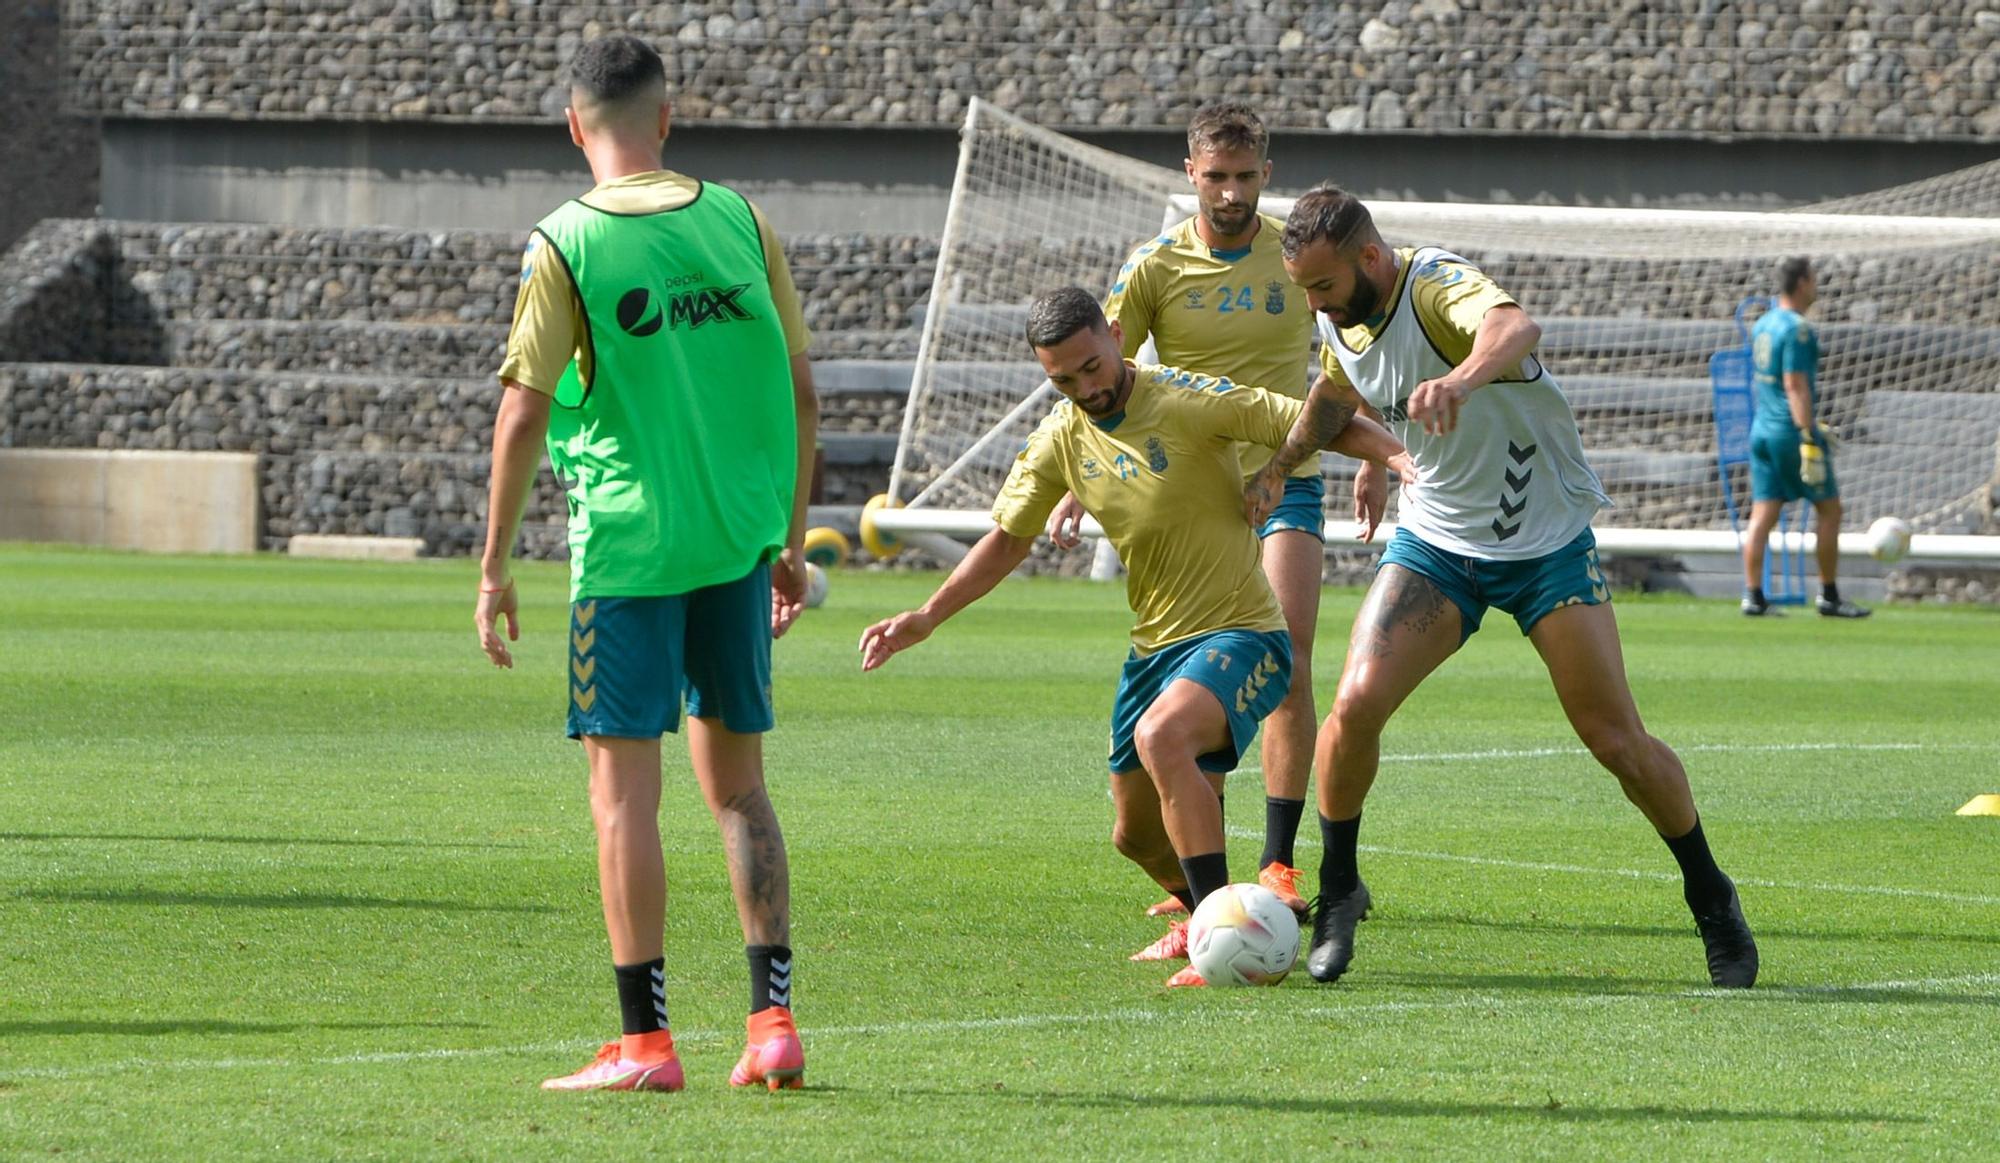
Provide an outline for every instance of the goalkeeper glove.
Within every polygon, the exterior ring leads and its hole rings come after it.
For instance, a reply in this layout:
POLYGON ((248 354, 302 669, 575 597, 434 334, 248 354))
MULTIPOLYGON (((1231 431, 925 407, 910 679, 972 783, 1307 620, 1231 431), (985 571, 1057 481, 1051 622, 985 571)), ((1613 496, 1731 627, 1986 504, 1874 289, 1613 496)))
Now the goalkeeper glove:
POLYGON ((1800 444, 1800 476, 1804 484, 1811 487, 1817 487, 1825 483, 1827 475, 1827 462, 1820 446, 1808 440, 1800 444))

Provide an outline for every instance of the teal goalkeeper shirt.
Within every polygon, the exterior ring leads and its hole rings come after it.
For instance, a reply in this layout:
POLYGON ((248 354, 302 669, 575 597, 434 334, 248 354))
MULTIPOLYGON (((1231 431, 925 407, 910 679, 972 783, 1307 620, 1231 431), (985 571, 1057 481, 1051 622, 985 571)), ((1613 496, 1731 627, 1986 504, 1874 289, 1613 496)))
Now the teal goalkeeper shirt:
POLYGON ((1766 436, 1798 436, 1783 381, 1785 373, 1804 373, 1808 384, 1811 416, 1817 412, 1816 370, 1819 356, 1818 336, 1812 327, 1797 311, 1776 306, 1758 319, 1751 332, 1755 413, 1753 431, 1766 436))

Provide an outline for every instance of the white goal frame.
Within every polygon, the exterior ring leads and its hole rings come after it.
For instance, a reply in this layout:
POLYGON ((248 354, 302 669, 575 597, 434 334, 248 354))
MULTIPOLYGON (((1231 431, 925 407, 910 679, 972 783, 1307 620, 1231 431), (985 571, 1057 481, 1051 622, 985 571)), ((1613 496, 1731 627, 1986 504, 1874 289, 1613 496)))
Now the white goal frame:
MULTIPOLYGON (((1883 246, 1879 219, 1860 215, 1801 212, 1762 212, 1406 202, 1383 199, 1369 202, 1375 221, 1395 236, 1423 238, 1445 224, 1475 232, 1483 228, 1555 231, 1572 238, 1647 236, 1674 241, 1727 237, 1728 230, 1751 231, 1775 253, 1883 246)), ((986 453, 1016 420, 1054 402, 1056 391, 1045 379, 911 498, 909 508, 877 508, 871 516, 876 527, 887 533, 944 548, 939 538, 980 537, 995 526, 987 512, 936 508, 925 503, 939 486, 986 453)), ((926 364, 954 291, 945 263, 963 226, 963 201, 980 117, 1009 119, 975 98, 968 112, 934 280, 888 494, 893 500, 907 487, 902 450, 911 441, 926 364)), ((1608 555, 1734 554, 1740 552, 1740 536, 1727 528, 1681 530, 1594 526, 1598 549, 1608 555)), ((2000 536, 1916 533, 1907 560, 1941 563, 1989 563, 2000 560, 2000 536)), ((2000 236, 2000 218, 1922 217, 1921 227, 1927 242, 1991 244, 2000 236)), ((1379 550, 1395 527, 1385 523, 1368 545, 1357 541, 1358 525, 1350 520, 1327 520, 1324 531, 1328 549, 1379 550)), ((1166 197, 1161 224, 1171 227, 1197 211, 1194 195, 1183 192, 1166 197)), ((1818 538, 1809 532, 1776 533, 1771 545, 1802 553, 1814 553, 1818 538)), ((1843 556, 1867 556, 1866 533, 1842 532, 1838 549, 1843 556)), ((1289 212, 1294 199, 1267 194, 1259 209, 1281 217, 1289 212)), ((1095 521, 1087 518, 1081 532, 1090 537, 1103 536, 1095 521)), ((1689 242, 1695 257, 1701 257, 1699 242, 1689 242)), ((1607 254, 1625 253, 1607 245, 1607 254)))

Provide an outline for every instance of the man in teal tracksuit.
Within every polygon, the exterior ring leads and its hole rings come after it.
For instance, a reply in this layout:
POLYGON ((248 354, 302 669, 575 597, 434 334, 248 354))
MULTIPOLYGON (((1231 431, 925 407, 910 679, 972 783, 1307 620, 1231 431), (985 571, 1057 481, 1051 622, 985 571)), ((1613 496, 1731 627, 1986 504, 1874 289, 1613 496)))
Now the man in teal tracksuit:
POLYGON ((1812 418, 1818 405, 1816 375, 1819 352, 1817 334, 1804 316, 1817 299, 1816 278, 1807 257, 1790 257, 1780 263, 1778 305, 1758 319, 1751 334, 1755 412, 1751 436, 1752 511, 1743 549, 1745 591, 1741 606, 1744 615, 1764 616, 1770 607, 1761 586, 1767 542, 1785 503, 1804 498, 1812 503, 1816 515, 1817 559, 1823 589, 1816 606, 1822 617, 1865 618, 1872 611, 1840 598, 1837 587, 1838 535, 1842 510, 1827 431, 1812 418))

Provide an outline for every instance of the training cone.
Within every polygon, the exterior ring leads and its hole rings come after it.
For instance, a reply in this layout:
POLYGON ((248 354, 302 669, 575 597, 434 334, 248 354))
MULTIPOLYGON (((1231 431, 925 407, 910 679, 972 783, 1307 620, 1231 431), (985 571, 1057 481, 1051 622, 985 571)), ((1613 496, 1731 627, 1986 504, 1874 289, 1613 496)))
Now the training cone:
POLYGON ((2000 794, 1980 794, 1957 810, 1956 814, 1962 816, 2000 816, 2000 794))

